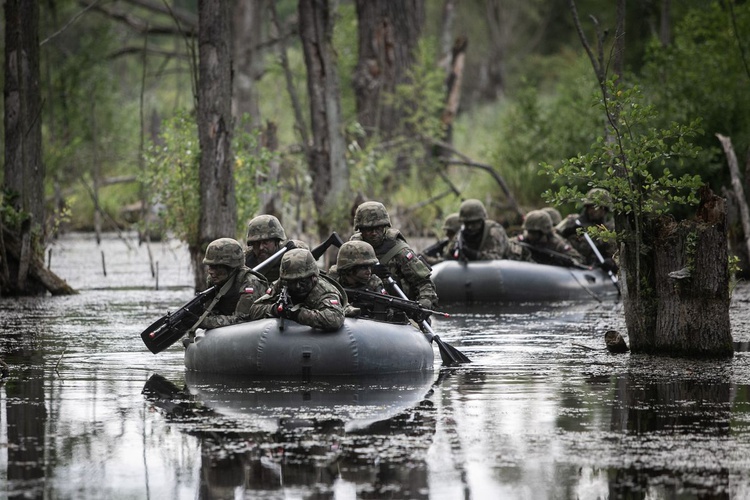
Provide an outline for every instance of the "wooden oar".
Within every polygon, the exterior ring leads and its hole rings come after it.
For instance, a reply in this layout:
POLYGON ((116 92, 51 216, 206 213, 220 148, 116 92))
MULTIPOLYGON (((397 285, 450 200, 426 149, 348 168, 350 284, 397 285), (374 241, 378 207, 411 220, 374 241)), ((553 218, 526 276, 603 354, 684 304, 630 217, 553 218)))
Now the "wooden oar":
MULTIPOLYGON (((422 320, 420 324, 423 332, 430 342, 434 341, 438 346, 443 364, 448 365, 452 365, 471 362, 471 360, 457 349, 442 341, 438 335, 433 331, 430 325, 426 320, 422 320)), ((409 300, 392 276, 386 276, 386 280, 402 299, 409 300)))

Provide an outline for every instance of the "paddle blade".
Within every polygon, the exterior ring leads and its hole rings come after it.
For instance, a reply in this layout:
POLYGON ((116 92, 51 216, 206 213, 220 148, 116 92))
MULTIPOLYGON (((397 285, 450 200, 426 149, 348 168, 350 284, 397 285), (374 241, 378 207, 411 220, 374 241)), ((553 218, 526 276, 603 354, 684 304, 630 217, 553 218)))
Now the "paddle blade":
POLYGON ((437 343, 443 364, 446 365, 454 365, 472 362, 469 358, 457 349, 441 340, 438 335, 434 335, 433 340, 437 343))

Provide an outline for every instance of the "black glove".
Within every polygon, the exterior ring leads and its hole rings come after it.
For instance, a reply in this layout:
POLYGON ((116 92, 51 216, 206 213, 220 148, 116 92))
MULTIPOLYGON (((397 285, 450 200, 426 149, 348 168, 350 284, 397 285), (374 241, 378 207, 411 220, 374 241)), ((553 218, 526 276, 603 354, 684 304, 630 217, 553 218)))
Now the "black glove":
POLYGON ((464 246, 461 250, 463 254, 463 256, 469 260, 476 260, 478 259, 480 254, 479 251, 464 246))
POLYGON ((285 247, 287 250, 291 250, 297 248, 297 245, 292 240, 288 240, 286 244, 285 243, 285 247))
POLYGON ((611 272, 615 275, 617 273, 619 268, 615 262, 612 258, 605 258, 604 261, 600 265, 601 268, 607 272, 611 272))

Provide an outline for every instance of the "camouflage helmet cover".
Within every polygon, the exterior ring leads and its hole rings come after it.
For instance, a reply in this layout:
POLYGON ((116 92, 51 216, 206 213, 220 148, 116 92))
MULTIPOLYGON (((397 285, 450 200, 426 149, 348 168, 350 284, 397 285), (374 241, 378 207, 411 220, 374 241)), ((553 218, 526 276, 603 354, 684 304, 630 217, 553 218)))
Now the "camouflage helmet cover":
POLYGON ((285 240, 286 236, 285 232, 280 222, 275 216, 264 214, 255 217, 248 223, 247 240, 248 246, 253 242, 272 239, 285 240))
POLYGON ((203 264, 208 265, 224 265, 234 269, 244 264, 245 258, 243 248, 239 242, 231 238, 221 238, 211 242, 206 249, 205 256, 203 260, 203 264))
POLYGON ((483 203, 477 199, 467 199, 462 202, 460 206, 459 215, 460 222, 462 223, 480 220, 485 220, 487 217, 487 212, 483 203))
POLYGON ((450 213, 444 220, 442 229, 445 231, 449 231, 458 232, 461 227, 461 223, 459 213, 450 213))
POLYGON ((547 206, 541 209, 544 211, 549 215, 552 221, 553 226, 555 226, 561 222, 562 220, 562 216, 561 214, 556 208, 547 206))
POLYGON ((384 226, 391 226, 391 223, 389 215, 385 207, 381 202, 369 201, 361 204, 357 207, 354 218, 354 229, 384 226))
POLYGON ((319 275, 319 269, 315 259, 311 252, 305 249, 296 248, 286 252, 282 257, 280 265, 280 278, 284 280, 296 280, 319 275))
POLYGON ((552 219, 546 211, 542 210, 534 210, 527 213, 523 224, 523 228, 528 231, 539 231, 545 234, 550 234, 553 228, 552 219))
POLYGON ((372 246, 365 241, 353 240, 344 243, 341 247, 338 253, 336 265, 339 271, 346 270, 362 265, 377 265, 379 261, 372 246))
POLYGON ((612 200, 610 193, 606 190, 601 188, 594 188, 589 190, 586 195, 583 199, 584 206, 599 206, 604 207, 611 210, 612 200))

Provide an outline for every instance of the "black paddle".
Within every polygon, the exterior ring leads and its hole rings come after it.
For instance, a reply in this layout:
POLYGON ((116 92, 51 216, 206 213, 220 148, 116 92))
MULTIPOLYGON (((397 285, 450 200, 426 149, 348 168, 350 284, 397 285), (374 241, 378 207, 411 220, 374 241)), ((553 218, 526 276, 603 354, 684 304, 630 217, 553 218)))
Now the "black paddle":
MULTIPOLYGON (((442 361, 444 365, 452 365, 472 362, 468 357, 455 348, 444 342, 440 338, 432 329, 430 325, 426 320, 422 320, 420 324, 423 333, 427 338, 431 342, 435 341, 438 346, 442 361)), ((393 288, 402 299, 408 299, 391 275, 385 277, 386 282, 393 288)))
MULTIPOLYGON (((202 292, 198 293, 195 297, 175 311, 164 316, 153 323, 140 334, 145 345, 152 353, 156 354, 166 349, 183 337, 195 324, 198 319, 218 291, 217 287, 213 286, 202 292)), ((337 233, 333 232, 326 240, 311 251, 316 260, 332 245, 340 246, 343 242, 337 233)), ((252 269, 257 273, 280 258, 286 251, 295 247, 293 242, 289 242, 282 248, 252 269)))

